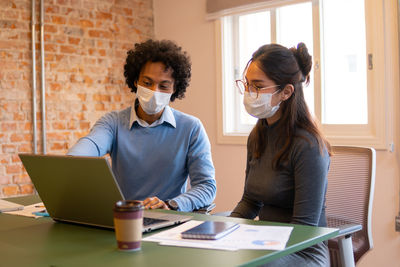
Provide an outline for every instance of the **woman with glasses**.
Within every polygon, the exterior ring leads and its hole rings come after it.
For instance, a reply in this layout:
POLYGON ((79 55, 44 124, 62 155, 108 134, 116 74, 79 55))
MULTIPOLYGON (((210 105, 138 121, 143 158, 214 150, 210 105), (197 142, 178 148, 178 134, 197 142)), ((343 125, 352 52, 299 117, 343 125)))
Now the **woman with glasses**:
MULTIPOLYGON (((326 226, 325 209, 325 199, 329 161, 330 145, 322 135, 311 115, 304 99, 303 84, 309 83, 312 60, 304 43, 299 43, 296 48, 287 48, 277 44, 264 45, 255 52, 245 68, 243 79, 235 81, 238 89, 244 96, 244 106, 248 113, 259 119, 249 136, 247 147, 247 162, 244 192, 242 198, 233 211, 230 216, 252 219, 258 216, 260 220, 274 221, 323 227, 326 226)), ((325 243, 321 243, 314 246, 276 260, 265 266, 329 266, 329 253, 325 243)))

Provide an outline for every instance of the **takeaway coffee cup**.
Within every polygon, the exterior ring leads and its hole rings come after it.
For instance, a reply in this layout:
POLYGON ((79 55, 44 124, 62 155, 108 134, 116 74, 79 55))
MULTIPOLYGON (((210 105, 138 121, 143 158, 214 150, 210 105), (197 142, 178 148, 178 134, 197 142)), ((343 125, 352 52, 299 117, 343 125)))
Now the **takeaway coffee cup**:
POLYGON ((141 201, 131 200, 123 200, 115 203, 114 208, 114 223, 116 238, 119 250, 128 251, 135 251, 140 250, 141 246, 143 214, 144 207, 141 201))

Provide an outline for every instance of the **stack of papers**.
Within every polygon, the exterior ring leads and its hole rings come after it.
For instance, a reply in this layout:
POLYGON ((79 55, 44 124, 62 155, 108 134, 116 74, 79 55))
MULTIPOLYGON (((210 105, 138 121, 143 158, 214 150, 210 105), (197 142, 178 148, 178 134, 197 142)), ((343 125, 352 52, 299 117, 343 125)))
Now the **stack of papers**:
POLYGON ((176 227, 141 239, 144 241, 157 242, 161 245, 188 247, 211 249, 229 250, 232 251, 243 249, 264 250, 282 250, 284 249, 294 227, 278 226, 270 226, 252 225, 240 224, 238 229, 227 235, 217 240, 206 240, 184 239, 181 238, 181 233, 202 223, 202 221, 198 221, 192 220, 176 227))
POLYGON ((17 210, 13 211, 5 212, 4 213, 8 214, 24 216, 30 217, 37 218, 45 216, 44 213, 46 213, 45 207, 41 201, 40 203, 38 203, 26 206, 21 206, 24 208, 21 210, 17 210))
POLYGON ((0 199, 0 212, 5 212, 9 211, 20 210, 24 208, 24 206, 22 205, 17 204, 13 202, 8 201, 3 199, 0 199))

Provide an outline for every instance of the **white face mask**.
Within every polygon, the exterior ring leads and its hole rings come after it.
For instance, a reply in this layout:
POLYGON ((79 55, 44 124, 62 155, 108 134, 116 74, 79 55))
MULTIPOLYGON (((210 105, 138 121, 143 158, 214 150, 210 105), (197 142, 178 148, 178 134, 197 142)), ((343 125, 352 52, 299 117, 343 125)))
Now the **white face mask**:
POLYGON ((254 99, 256 98, 251 97, 249 92, 245 91, 244 94, 244 99, 243 103, 247 112, 254 117, 259 118, 257 119, 269 118, 273 116, 279 108, 280 104, 279 102, 276 106, 272 107, 271 103, 272 97, 272 96, 279 91, 277 91, 273 93, 266 93, 258 94, 258 98, 254 99))
POLYGON ((160 112, 161 111, 169 104, 172 93, 165 93, 157 91, 154 91, 142 86, 138 85, 137 86, 137 95, 140 105, 144 111, 148 114, 155 114, 160 112))

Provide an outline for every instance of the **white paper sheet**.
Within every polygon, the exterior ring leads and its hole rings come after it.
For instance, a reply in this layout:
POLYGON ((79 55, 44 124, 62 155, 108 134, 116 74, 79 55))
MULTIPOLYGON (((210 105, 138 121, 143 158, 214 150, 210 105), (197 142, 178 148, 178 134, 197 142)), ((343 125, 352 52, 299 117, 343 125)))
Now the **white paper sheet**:
POLYGON ((24 208, 24 206, 7 200, 1 199, 0 200, 0 212, 4 212, 11 211, 20 210, 24 208))
POLYGON ((157 242, 161 245, 202 248, 211 249, 234 250, 244 249, 263 250, 280 250, 284 249, 294 227, 278 226, 270 226, 252 225, 240 224, 239 228, 221 239, 215 240, 206 240, 182 239, 180 233, 198 225, 203 222, 193 220, 171 229, 143 238, 143 241, 157 242))
POLYGON ((33 214, 33 212, 39 212, 44 210, 45 208, 42 202, 40 203, 33 204, 31 205, 25 206, 23 210, 12 211, 3 213, 7 214, 17 215, 30 217, 36 218, 43 217, 33 214))

